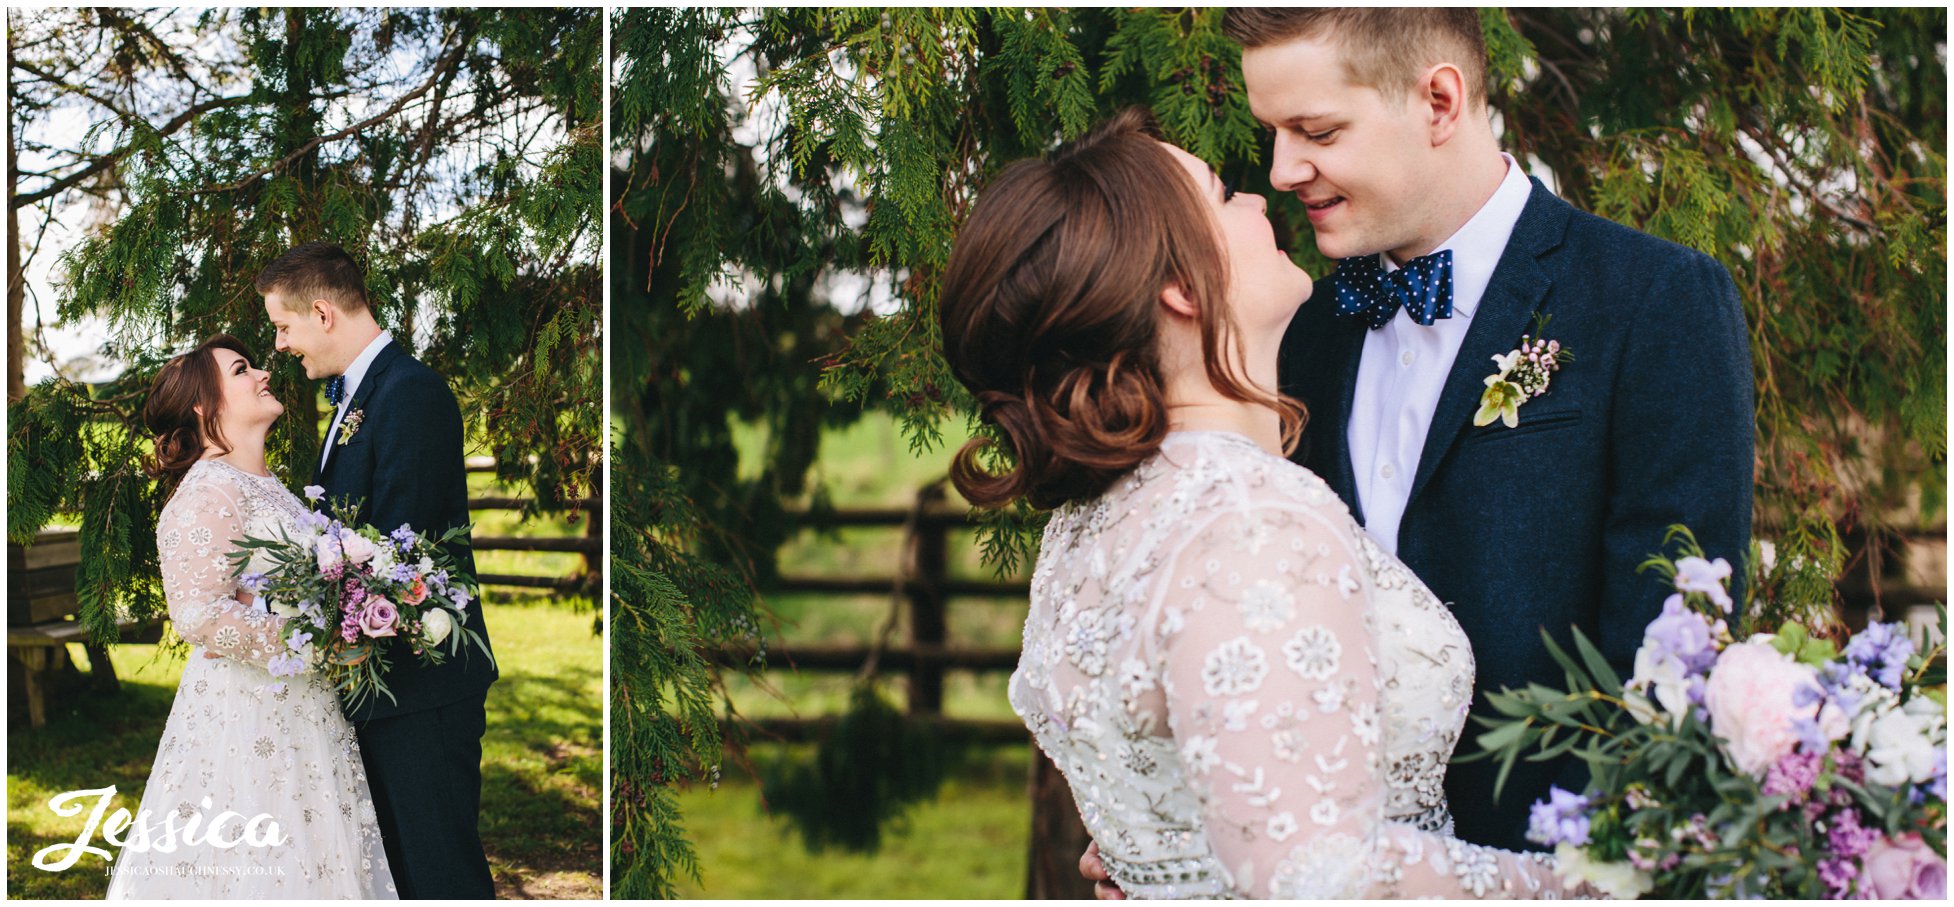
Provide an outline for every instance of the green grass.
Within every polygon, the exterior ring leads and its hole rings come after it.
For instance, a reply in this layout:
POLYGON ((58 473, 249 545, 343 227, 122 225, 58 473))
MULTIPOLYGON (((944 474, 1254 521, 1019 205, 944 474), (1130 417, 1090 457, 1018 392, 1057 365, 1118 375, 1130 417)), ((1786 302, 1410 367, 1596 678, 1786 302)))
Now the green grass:
MULTIPOLYGON (((716 790, 699 787, 680 794, 680 809, 700 855, 701 879, 681 881, 679 897, 714 899, 1016 899, 1023 896, 1031 807, 1026 791, 1028 747, 996 747, 947 782, 935 801, 915 807, 876 854, 811 853, 786 821, 765 814, 759 787, 735 769, 716 790)), ((756 747, 755 758, 766 758, 772 752, 756 747)))
MULTIPOLYGON (((601 637, 591 634, 591 618, 560 606, 508 603, 491 589, 485 615, 494 639, 502 678, 491 688, 483 747, 483 799, 480 828, 500 898, 601 896, 601 637)), ((183 663, 150 645, 122 645, 109 654, 123 685, 119 695, 101 696, 75 690, 50 703, 48 725, 35 730, 25 726, 24 708, 8 736, 8 897, 13 898, 100 898, 106 889, 105 861, 89 856, 66 872, 50 873, 31 867, 31 854, 51 844, 75 839, 81 817, 59 818, 45 804, 62 791, 117 786, 116 806, 135 811, 175 693, 183 663)), ((69 646, 70 655, 85 665, 86 658, 79 646, 69 646)))

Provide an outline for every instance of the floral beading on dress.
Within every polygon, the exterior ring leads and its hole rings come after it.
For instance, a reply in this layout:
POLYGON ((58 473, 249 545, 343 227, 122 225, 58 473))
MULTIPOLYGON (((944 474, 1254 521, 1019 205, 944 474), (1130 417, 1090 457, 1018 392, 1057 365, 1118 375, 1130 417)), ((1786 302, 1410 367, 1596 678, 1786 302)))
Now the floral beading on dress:
POLYGON ((396 895, 355 735, 332 688, 316 674, 274 679, 265 668, 271 657, 285 651, 282 618, 240 602, 229 555, 244 535, 266 536, 281 528, 292 533, 309 510, 274 478, 252 475, 215 459, 194 463, 161 513, 156 533, 166 603, 177 634, 192 645, 137 814, 160 834, 168 815, 212 821, 226 810, 248 819, 270 815, 288 841, 278 847, 177 845, 173 853, 124 847, 115 856, 109 899, 203 897, 393 899, 396 895))
POLYGON ((1176 432, 1151 457, 1097 500, 1069 504, 1052 514, 1034 572, 1022 659, 1010 682, 1010 702, 1066 779, 1109 873, 1130 897, 1555 897, 1566 894, 1547 856, 1482 848, 1453 838, 1441 782, 1471 702, 1474 666, 1469 643, 1450 613, 1412 573, 1368 538, 1330 488, 1311 472, 1228 433, 1176 432))

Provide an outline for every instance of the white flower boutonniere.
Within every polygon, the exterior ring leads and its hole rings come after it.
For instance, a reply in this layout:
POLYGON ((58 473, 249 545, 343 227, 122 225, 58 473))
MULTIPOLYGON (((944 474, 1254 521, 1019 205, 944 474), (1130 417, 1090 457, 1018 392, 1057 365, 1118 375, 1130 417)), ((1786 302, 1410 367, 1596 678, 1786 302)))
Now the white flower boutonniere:
POLYGON ((346 413, 341 422, 336 440, 336 444, 340 446, 346 445, 358 431, 363 421, 363 410, 356 409, 346 413))
POLYGON ((1499 371, 1485 379, 1486 389, 1482 395, 1480 407, 1473 419, 1474 426, 1484 426, 1497 419, 1510 429, 1519 423, 1518 410, 1521 405, 1545 393, 1548 389, 1552 374, 1575 357, 1557 342, 1540 338, 1548 319, 1538 318, 1533 333, 1522 337, 1519 346, 1506 354, 1492 356, 1499 371))

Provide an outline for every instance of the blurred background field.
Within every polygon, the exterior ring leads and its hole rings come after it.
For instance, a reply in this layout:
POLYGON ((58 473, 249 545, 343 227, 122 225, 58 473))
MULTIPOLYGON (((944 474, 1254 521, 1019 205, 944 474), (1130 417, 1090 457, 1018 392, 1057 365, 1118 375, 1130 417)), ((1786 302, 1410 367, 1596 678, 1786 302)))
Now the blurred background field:
MULTIPOLYGON (((874 853, 811 848, 794 822, 769 805, 764 766, 814 757, 814 743, 768 741, 764 730, 753 729, 744 755, 724 767, 718 785, 694 784, 683 789, 678 802, 699 855, 700 879, 680 879, 678 895, 687 898, 1015 898, 1023 895, 1032 817, 1027 784, 1031 746, 1024 743, 974 743, 955 749, 938 795, 910 807, 886 829, 874 853)), ((894 616, 893 646, 909 636, 908 607, 892 607, 891 595, 767 594, 769 668, 758 681, 727 671, 726 687, 736 713, 748 720, 833 715, 847 711, 857 678, 849 671, 796 671, 789 666, 796 646, 868 645, 894 616)), ((918 489, 944 477, 953 452, 969 437, 958 425, 945 425, 944 443, 925 455, 914 455, 894 421, 878 412, 823 436, 813 475, 815 493, 836 510, 910 507, 918 489)), ((803 531, 780 550, 779 573, 784 577, 894 576, 902 566, 901 528, 846 527, 803 531)), ((950 646, 1016 648, 1026 611, 1023 599, 951 598, 946 613, 950 646)), ((1006 698, 1006 672, 946 671, 942 714, 950 719, 1016 721, 1006 698)), ((951 532, 949 574, 953 579, 992 580, 997 574, 983 563, 969 531, 951 532)), ((741 473, 758 472, 757 453, 766 446, 760 432, 744 426, 735 435, 742 454, 741 473)), ((878 687, 898 709, 906 707, 906 683, 892 675, 878 687)), ((951 507, 968 506, 950 489, 951 507)))

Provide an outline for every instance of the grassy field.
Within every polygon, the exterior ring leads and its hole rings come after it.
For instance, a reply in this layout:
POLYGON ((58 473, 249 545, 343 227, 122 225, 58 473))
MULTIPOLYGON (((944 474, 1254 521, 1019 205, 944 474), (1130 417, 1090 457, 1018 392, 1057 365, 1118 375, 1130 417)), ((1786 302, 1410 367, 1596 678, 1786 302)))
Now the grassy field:
MULTIPOLYGON (((887 835, 877 853, 810 852, 790 822, 768 813, 761 784, 745 769, 729 765, 718 788, 693 787, 681 794, 681 809, 701 860, 701 880, 680 885, 683 897, 756 899, 1013 898, 1022 897, 1030 823, 1027 744, 971 751, 934 801, 916 806, 887 835)), ((873 414, 847 430, 825 437, 814 474, 836 507, 908 507, 918 488, 945 475, 951 455, 966 435, 946 430, 945 445, 922 457, 913 456, 899 430, 888 418, 873 414)), ((771 645, 867 643, 895 614, 899 642, 908 624, 888 596, 827 596, 780 594, 766 600, 771 645)), ((899 529, 853 528, 798 537, 781 550, 781 570, 791 576, 894 575, 903 543, 899 529)), ((727 689, 737 709, 746 716, 820 716, 845 710, 854 681, 849 673, 794 672, 778 657, 759 683, 730 678, 727 689)), ((952 645, 1016 647, 1026 607, 1022 600, 953 599, 948 617, 952 645)), ((1011 719, 1003 673, 951 672, 946 679, 945 713, 960 718, 1011 719)), ((952 574, 972 578, 990 578, 967 531, 952 534, 952 574)), ((749 752, 751 762, 765 764, 780 754, 781 744, 761 744, 749 752)), ((897 678, 884 687, 900 703, 904 685, 897 678)), ((759 449, 755 433, 742 438, 744 451, 759 449)), ((742 462, 743 471, 758 472, 758 461, 742 462)))
MULTIPOLYGON (((483 740, 483 797, 480 828, 500 898, 592 898, 601 897, 602 689, 602 637, 594 632, 596 615, 587 599, 553 602, 543 594, 491 587, 486 592, 485 613, 502 675, 487 697, 487 731, 483 740)), ((51 706, 47 727, 29 730, 22 712, 8 736, 8 897, 13 898, 99 898, 107 888, 103 861, 92 857, 59 874, 32 868, 32 853, 80 833, 78 818, 57 817, 45 806, 49 797, 67 790, 117 786, 116 806, 134 809, 140 800, 183 665, 153 645, 123 645, 109 655, 124 686, 119 695, 104 697, 74 691, 51 706)), ((585 569, 581 554, 478 551, 477 568, 487 574, 567 575, 585 569)), ((523 522, 510 510, 476 512, 476 536, 578 536, 587 525, 551 517, 523 522)), ((486 473, 469 476, 471 495, 505 494, 486 473)), ((84 650, 70 645, 70 655, 86 668, 84 650)))

